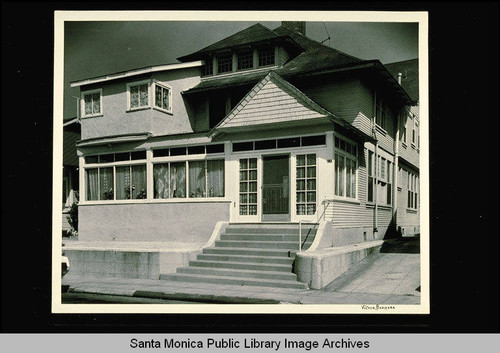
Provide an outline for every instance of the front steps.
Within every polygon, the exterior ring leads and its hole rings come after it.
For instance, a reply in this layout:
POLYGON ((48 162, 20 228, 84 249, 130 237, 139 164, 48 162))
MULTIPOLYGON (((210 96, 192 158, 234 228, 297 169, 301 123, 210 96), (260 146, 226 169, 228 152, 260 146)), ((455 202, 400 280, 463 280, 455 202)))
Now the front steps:
MULTIPOLYGON (((202 254, 198 255, 196 260, 189 262, 189 266, 178 267, 176 274, 161 274, 160 279, 177 281, 256 286, 289 288, 304 289, 308 288, 307 284, 297 281, 297 276, 292 272, 295 255, 299 248, 299 232, 297 224, 273 224, 230 224, 225 231, 215 243, 213 247, 204 249, 202 254)), ((303 225, 303 249, 307 249, 314 239, 317 230, 310 225, 303 225)))

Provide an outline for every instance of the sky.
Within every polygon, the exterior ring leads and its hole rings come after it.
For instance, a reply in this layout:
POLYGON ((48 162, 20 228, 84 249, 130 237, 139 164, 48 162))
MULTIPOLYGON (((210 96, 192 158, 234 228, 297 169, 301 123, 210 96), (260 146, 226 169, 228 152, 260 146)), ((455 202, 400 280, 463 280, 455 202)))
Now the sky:
MULTIPOLYGON (((70 82, 132 69, 178 62, 176 58, 196 51, 258 22, 253 21, 77 21, 66 21, 64 33, 64 120, 76 117, 76 99, 79 95, 79 88, 70 88, 70 82)), ((379 59, 383 64, 417 58, 418 54, 418 23, 369 22, 306 22, 306 36, 351 55, 366 60, 379 59)), ((282 22, 259 22, 270 29, 276 29, 282 22)))

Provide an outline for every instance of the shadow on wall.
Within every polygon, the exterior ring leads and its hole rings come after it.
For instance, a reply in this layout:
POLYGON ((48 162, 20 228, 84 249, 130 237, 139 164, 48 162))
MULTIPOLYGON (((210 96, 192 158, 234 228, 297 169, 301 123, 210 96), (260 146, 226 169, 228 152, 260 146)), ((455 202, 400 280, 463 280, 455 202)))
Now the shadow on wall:
POLYGON ((380 253, 396 253, 419 254, 420 252, 420 238, 418 235, 414 237, 402 237, 401 233, 400 228, 396 228, 396 214, 391 221, 389 225, 388 229, 384 238, 384 242, 381 248, 380 253))

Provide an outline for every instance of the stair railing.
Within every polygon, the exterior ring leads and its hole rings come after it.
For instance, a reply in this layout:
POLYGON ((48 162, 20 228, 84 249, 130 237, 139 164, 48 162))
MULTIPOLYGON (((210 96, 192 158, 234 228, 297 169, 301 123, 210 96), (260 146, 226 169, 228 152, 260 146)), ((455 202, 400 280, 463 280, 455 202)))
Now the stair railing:
MULTIPOLYGON (((303 219, 299 219, 299 253, 302 252, 302 248, 303 244, 302 239, 302 223, 313 223, 317 225, 321 219, 325 220, 326 216, 325 216, 327 208, 333 201, 334 200, 329 199, 325 199, 320 203, 324 206, 322 214, 318 217, 318 210, 316 210, 315 214, 312 216, 316 215, 316 221, 309 220, 303 219)), ((307 241, 307 236, 304 242, 307 241)))

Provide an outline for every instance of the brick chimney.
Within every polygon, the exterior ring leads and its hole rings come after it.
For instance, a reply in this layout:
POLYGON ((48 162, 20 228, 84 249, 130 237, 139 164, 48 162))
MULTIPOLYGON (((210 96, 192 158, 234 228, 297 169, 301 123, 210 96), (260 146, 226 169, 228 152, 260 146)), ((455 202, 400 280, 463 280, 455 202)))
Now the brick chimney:
POLYGON ((282 21, 282 26, 294 32, 299 33, 305 36, 306 34, 306 22, 296 21, 282 21))

